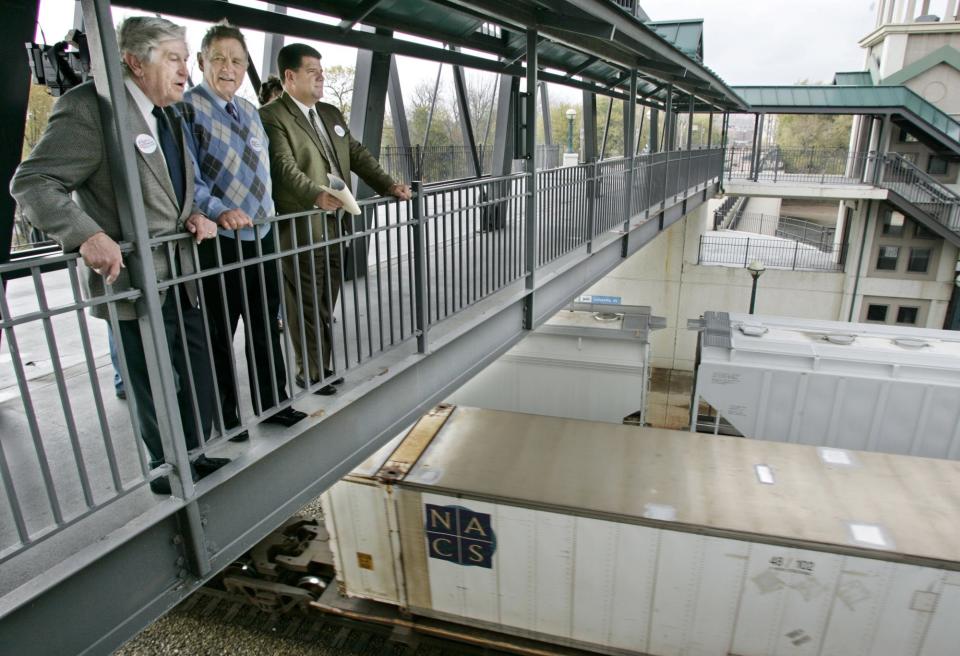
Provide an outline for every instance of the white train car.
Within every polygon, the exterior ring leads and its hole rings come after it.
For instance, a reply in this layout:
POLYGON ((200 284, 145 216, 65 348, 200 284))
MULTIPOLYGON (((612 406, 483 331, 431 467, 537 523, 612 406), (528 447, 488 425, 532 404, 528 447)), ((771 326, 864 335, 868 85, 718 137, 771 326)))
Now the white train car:
POLYGON ((634 423, 643 424, 650 378, 650 355, 649 332, 665 326, 665 318, 652 316, 648 307, 583 303, 574 303, 570 309, 558 313, 446 399, 449 403, 562 417, 621 423, 629 416, 634 423))
POLYGON ((814 447, 443 405, 424 417, 407 435, 394 441, 326 493, 323 504, 341 592, 351 597, 388 603, 428 621, 442 620, 591 652, 664 656, 955 656, 960 638, 960 462, 848 451, 845 459, 830 458, 814 447))
POLYGON ((692 326, 702 330, 699 340, 691 430, 720 432, 728 426, 745 437, 832 447, 950 459, 960 459, 960 332, 777 317, 708 312, 692 326), (696 417, 696 409, 703 403, 710 405, 710 418, 696 417))

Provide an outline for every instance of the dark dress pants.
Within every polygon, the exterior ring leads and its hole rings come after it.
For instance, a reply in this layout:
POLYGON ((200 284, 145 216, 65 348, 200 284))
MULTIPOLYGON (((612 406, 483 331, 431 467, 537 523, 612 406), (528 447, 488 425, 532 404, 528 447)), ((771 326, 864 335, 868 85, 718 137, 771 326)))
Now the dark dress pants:
MULTIPOLYGON (((302 252, 296 255, 283 258, 282 269, 286 302, 286 319, 297 362, 298 374, 306 380, 319 381, 323 370, 332 370, 331 354, 333 341, 332 317, 342 286, 342 244, 333 244, 302 252)), ((283 222, 280 228, 280 243, 284 251, 342 237, 338 213, 319 214, 283 222)))
MULTIPOLYGON (((230 427, 239 421, 238 394, 233 346, 233 340, 239 321, 243 319, 246 333, 245 348, 249 382, 254 411, 258 415, 286 400, 286 372, 276 319, 280 308, 280 287, 277 261, 269 261, 262 264, 252 264, 225 273, 221 275, 209 275, 203 278, 204 302, 210 328, 211 345, 224 422, 230 427)), ((257 242, 237 240, 222 235, 217 238, 220 246, 222 262, 226 265, 258 257, 257 242)), ((206 270, 218 266, 216 244, 211 240, 199 246, 201 267, 206 270)), ((263 256, 276 252, 274 229, 260 240, 263 256)))
MULTIPOLYGON (((174 294, 181 292, 177 289, 166 292, 162 308, 164 328, 175 378, 177 397, 187 449, 196 449, 210 433, 213 407, 212 378, 202 316, 199 309, 191 306, 185 294, 180 294, 185 335, 180 332, 180 319, 174 294), (192 375, 193 389, 189 384, 192 375)), ((140 433, 149 453, 152 468, 164 463, 164 456, 141 334, 137 320, 118 321, 120 341, 126 359, 128 378, 124 381, 128 392, 132 392, 135 401, 140 433)))

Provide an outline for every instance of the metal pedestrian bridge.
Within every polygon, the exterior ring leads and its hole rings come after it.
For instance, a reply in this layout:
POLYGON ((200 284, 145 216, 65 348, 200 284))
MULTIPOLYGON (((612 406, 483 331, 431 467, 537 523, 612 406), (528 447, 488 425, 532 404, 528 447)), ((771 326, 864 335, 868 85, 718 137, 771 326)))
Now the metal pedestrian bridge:
MULTIPOLYGON (((462 86, 462 67, 495 72, 500 79, 493 174, 427 186, 415 182, 412 200, 367 198, 352 226, 294 239, 296 246, 195 273, 184 273, 182 257, 200 258, 186 235, 149 237, 139 193, 130 136, 125 131, 122 83, 110 4, 104 0, 80 2, 90 44, 106 134, 114 135, 107 152, 120 172, 117 187, 133 289, 89 297, 81 290, 78 255, 47 248, 0 261, 0 343, 5 364, 0 376, 0 652, 57 654, 109 653, 229 564, 358 463, 597 280, 720 190, 723 148, 692 149, 692 119, 685 136, 676 134, 676 112, 720 112, 745 107, 718 77, 643 24, 643 13, 632 3, 562 1, 549 13, 536 2, 428 2, 391 2, 286 3, 263 10, 219 2, 131 2, 135 8, 204 20, 228 19, 245 29, 341 42, 359 48, 355 108, 350 129, 374 151, 380 142, 385 103, 397 101, 395 53, 452 64, 462 86), (187 454, 176 397, 178 386, 189 388, 197 421, 197 394, 215 394, 173 376, 163 336, 160 293, 208 279, 224 284, 224 274, 242 266, 261 270, 305 251, 342 258, 345 269, 339 303, 333 308, 332 358, 338 375, 346 379, 334 397, 296 387, 291 337, 285 336, 286 387, 294 397, 279 404, 307 412, 307 418, 288 428, 263 422, 250 411, 249 390, 240 384, 241 424, 234 426, 217 411, 212 436, 187 454), (134 399, 116 400, 105 347, 107 323, 117 332, 116 303, 136 302, 158 418, 165 430, 165 463, 152 469, 138 435, 134 399), (535 169, 537 106, 532 100, 544 80, 571 86, 584 93, 586 163, 554 169, 535 169), (597 157, 596 96, 624 100, 624 157, 597 157), (653 128, 649 154, 638 154, 636 109, 640 105, 663 117, 663 132, 653 128), (229 465, 194 483, 188 462, 200 454, 231 458, 229 465), (319 11, 340 18, 339 27, 286 15, 286 7, 319 11), (394 38, 392 27, 453 46, 445 48, 394 38), (156 251, 168 258, 172 277, 158 280, 153 264, 156 251), (153 494, 148 483, 165 475, 172 485, 170 496, 153 494), (95 305, 107 308, 108 322, 88 318, 95 305), (247 442, 230 442, 244 430, 251 436, 247 442)), ((31 24, 28 9, 9 20, 5 41, 21 43, 31 24)), ((301 271, 302 295, 315 294, 331 271, 301 271)), ((248 378, 243 350, 252 340, 241 331, 236 340, 236 381, 248 378)), ((281 225, 310 226, 288 214, 271 218, 273 240, 281 225)), ((468 111, 464 146, 479 158, 468 111)), ((281 315, 307 321, 301 306, 284 305, 281 315)), ((394 110, 399 142, 407 127, 394 110)), ((203 308, 219 301, 200 294, 203 308)))

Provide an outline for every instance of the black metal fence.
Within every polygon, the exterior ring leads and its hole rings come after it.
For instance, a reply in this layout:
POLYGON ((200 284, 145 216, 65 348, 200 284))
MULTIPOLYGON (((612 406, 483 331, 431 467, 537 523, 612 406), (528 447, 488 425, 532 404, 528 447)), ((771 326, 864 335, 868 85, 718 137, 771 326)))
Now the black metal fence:
POLYGON ((843 248, 830 247, 822 249, 799 242, 771 237, 735 237, 721 236, 715 233, 708 233, 700 236, 698 252, 698 264, 720 265, 745 267, 755 260, 761 261, 766 268, 775 269, 824 271, 843 271, 843 248))
MULTIPOLYGON (((397 180, 407 183, 417 180, 427 183, 434 183, 473 177, 474 164, 469 149, 461 145, 416 145, 411 147, 383 146, 381 150, 379 161, 386 171, 397 180)), ((535 155, 536 169, 550 169, 560 166, 560 145, 537 144, 535 155)), ((481 175, 489 175, 492 170, 493 146, 480 144, 477 148, 481 175)), ((523 168, 523 161, 516 161, 512 172, 521 172, 523 168)))
MULTIPOLYGON (((737 213, 727 226, 728 230, 754 233, 779 237, 793 240, 814 246, 822 250, 832 248, 836 232, 835 227, 823 225, 809 220, 793 217, 769 215, 758 213, 737 213)), ((715 224, 722 216, 719 209, 715 215, 715 224)))
POLYGON ((767 182, 796 182, 826 184, 864 184, 864 176, 869 170, 869 164, 875 160, 875 153, 849 151, 845 149, 799 148, 782 148, 778 146, 770 146, 757 153, 751 148, 729 148, 726 155, 725 168, 725 179, 748 179, 767 182))
POLYGON ((90 296, 81 281, 87 274, 76 253, 26 257, 0 266, 0 275, 11 279, 0 291, 0 330, 8 365, 0 373, 8 389, 15 390, 0 438, 0 563, 98 511, 142 513, 142 506, 114 503, 164 476, 186 499, 195 496, 190 463, 228 440, 256 428, 267 416, 329 386, 336 378, 389 351, 427 352, 433 326, 525 278, 530 272, 598 239, 614 238, 630 220, 642 220, 691 190, 701 190, 722 176, 722 149, 653 154, 557 169, 423 186, 417 181, 413 200, 377 198, 361 202, 361 215, 350 221, 314 212, 283 215, 259 222, 262 233, 250 243, 221 238, 198 247, 186 233, 152 238, 142 245, 122 244, 129 266, 152 294, 124 281, 90 296), (113 394, 113 372, 107 359, 108 325, 115 335, 134 331, 143 346, 135 354, 120 342, 117 365, 124 380, 131 384, 130 357, 144 358, 151 391, 121 403, 113 394), (153 403, 163 430, 162 461, 145 449, 138 404, 153 403), (277 304, 286 329, 272 353, 257 344, 257 333, 273 334, 277 312, 266 297, 279 288, 278 277, 286 287, 277 304), (189 375, 173 371, 166 343, 182 339, 200 340, 200 355, 181 354, 189 375), (232 341, 226 318, 231 290, 239 299, 245 330, 232 341), (299 366, 312 351, 337 374, 299 366), (226 364, 215 361, 216 333, 226 336, 226 364), (121 311, 133 300, 144 318, 121 322, 121 311), (537 217, 527 216, 529 194, 537 193, 537 217), (196 297, 193 329, 182 318, 196 297), (163 318, 169 309, 178 319, 174 329, 163 318), (189 428, 199 436, 193 446, 184 438, 189 428), (233 409, 212 400, 234 397, 233 409), (528 248, 529 230, 536 230, 532 253, 528 248), (88 319, 91 308, 108 321, 88 319), (204 403, 215 405, 205 420, 204 403))

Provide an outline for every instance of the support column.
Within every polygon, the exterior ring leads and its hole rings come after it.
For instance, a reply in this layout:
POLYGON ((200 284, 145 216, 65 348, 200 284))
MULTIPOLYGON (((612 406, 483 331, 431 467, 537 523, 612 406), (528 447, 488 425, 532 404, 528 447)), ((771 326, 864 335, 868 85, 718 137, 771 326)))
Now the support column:
POLYGON ((592 162, 597 160, 598 153, 597 142, 596 101, 596 94, 591 92, 583 91, 583 115, 582 119, 583 139, 582 144, 583 162, 592 162))
MULTIPOLYGON (((358 50, 349 124, 351 134, 366 147, 375 158, 379 157, 384 119, 387 90, 390 74, 392 56, 387 53, 358 50)), ((376 194, 372 189, 354 176, 353 186, 357 191, 357 199, 368 198, 376 194)), ((382 30, 376 30, 379 35, 390 36, 393 32, 382 30)))
POLYGON ((527 33, 526 60, 526 91, 528 95, 525 120, 527 127, 525 136, 527 157, 526 163, 527 187, 525 210, 525 244, 527 269, 526 284, 527 295, 524 307, 524 329, 533 330, 535 323, 535 285, 537 256, 536 247, 538 239, 537 230, 537 182, 535 158, 536 130, 536 105, 535 101, 537 89, 537 53, 538 37, 535 29, 529 29, 527 33))
POLYGON ((128 110, 118 47, 109 0, 83 0, 83 10, 93 69, 98 71, 95 81, 107 157, 110 167, 123 240, 133 243, 134 249, 126 258, 132 287, 142 290, 142 297, 137 303, 138 320, 164 456, 167 463, 173 466, 169 478, 173 495, 189 502, 177 514, 185 535, 184 550, 194 574, 199 577, 207 575, 211 568, 192 477, 177 397, 177 386, 165 334, 157 277, 155 269, 132 135, 126 117, 128 110))
POLYGON ((652 154, 658 152, 659 146, 658 140, 659 132, 659 120, 660 110, 651 107, 650 114, 650 125, 648 139, 648 151, 652 154))
MULTIPOLYGON (((379 158, 385 111, 386 96, 392 56, 388 53, 358 50, 357 54, 355 79, 351 103, 349 129, 354 138, 365 146, 374 158, 379 158)), ((346 279, 351 280, 365 275, 367 268, 365 264, 369 242, 365 237, 348 243, 344 249, 343 271, 346 279), (359 263, 354 262, 355 257, 359 257, 359 263)), ((375 191, 352 173, 351 180, 345 181, 355 189, 358 200, 376 196, 375 191)), ((373 215, 368 217, 370 225, 364 225, 364 213, 350 218, 354 233, 361 232, 372 225, 373 215)), ((388 37, 392 32, 377 29, 377 33, 388 37)))
POLYGON ((712 135, 714 119, 714 113, 712 108, 709 113, 708 121, 707 134, 707 141, 706 145, 707 149, 710 149, 712 145, 712 135))
POLYGON ((454 65, 453 70, 454 85, 458 105, 459 119, 464 148, 467 152, 467 162, 469 174, 474 177, 480 177, 481 167, 473 126, 473 118, 470 113, 467 91, 462 67, 454 65))
POLYGON ((662 150, 669 151, 673 150, 674 138, 673 134, 675 127, 675 118, 673 112, 673 89, 672 84, 667 86, 667 90, 665 102, 664 123, 664 134, 662 150))
MULTIPOLYGON (((284 45, 284 35, 271 33, 265 35, 263 56, 260 71, 264 80, 271 74, 277 75, 279 72, 277 66, 277 55, 279 51, 284 45)), ((268 4, 267 10, 279 14, 287 14, 287 8, 283 5, 268 4)))
MULTIPOLYGON (((0 132, 0 178, 7 184, 21 160, 31 81, 24 50, 24 43, 33 42, 39 7, 39 0, 31 2, 4 3, 4 16, 0 29, 0 51, 4 61, 10 63, 1 80, 3 101, 0 105, 0 125, 6 126, 0 132)), ((0 195, 0 264, 9 261, 14 228, 16 204, 6 189, 0 195)))
POLYGON ((542 122, 544 133, 544 144, 547 146, 553 146, 552 135, 552 120, 551 116, 547 82, 539 82, 542 122))
POLYGON ((621 240, 621 255, 624 259, 629 256, 630 221, 632 216, 634 177, 634 171, 637 160, 633 153, 635 149, 634 140, 634 131, 636 119, 637 93, 637 76, 636 69, 631 69, 630 77, 629 100, 625 101, 624 114, 624 151, 626 159, 625 182, 625 201, 624 234, 621 240))
POLYGON ((502 176, 511 173, 514 153, 513 132, 513 99, 519 91, 519 78, 508 75, 501 75, 499 85, 492 164, 491 176, 502 176))

